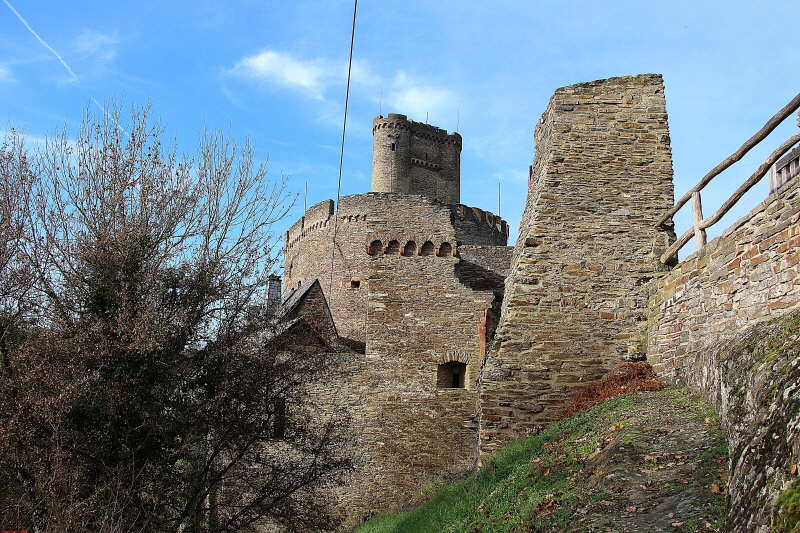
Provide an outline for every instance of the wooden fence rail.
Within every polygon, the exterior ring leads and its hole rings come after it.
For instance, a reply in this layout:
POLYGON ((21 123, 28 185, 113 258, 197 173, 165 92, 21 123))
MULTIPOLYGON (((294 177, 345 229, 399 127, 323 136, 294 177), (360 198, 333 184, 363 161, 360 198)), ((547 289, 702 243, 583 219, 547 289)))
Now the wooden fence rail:
POLYGON ((781 144, 733 194, 714 214, 707 218, 703 218, 700 191, 715 177, 736 162, 767 136, 782 122, 800 108, 800 93, 766 123, 764 127, 746 142, 733 154, 724 160, 708 173, 656 222, 657 229, 666 229, 672 226, 672 218, 691 198, 694 221, 693 227, 682 235, 661 255, 661 260, 665 265, 694 235, 697 245, 697 250, 701 251, 706 245, 706 229, 719 221, 742 196, 765 176, 772 165, 800 141, 800 133, 794 135, 781 144))

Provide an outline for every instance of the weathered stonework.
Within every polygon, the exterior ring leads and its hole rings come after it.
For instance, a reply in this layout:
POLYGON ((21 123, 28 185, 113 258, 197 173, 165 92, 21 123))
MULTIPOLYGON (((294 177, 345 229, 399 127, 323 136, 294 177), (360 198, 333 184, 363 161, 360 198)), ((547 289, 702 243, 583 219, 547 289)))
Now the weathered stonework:
POLYGON ((759 321, 779 316, 800 305, 800 183, 794 180, 769 196, 746 216, 707 245, 702 253, 690 256, 659 281, 650 303, 649 360, 660 377, 672 382, 681 381, 693 383, 702 378, 691 371, 694 355, 713 349, 723 339, 759 321))
POLYGON ((317 392, 322 415, 347 412, 358 434, 359 469, 337 495, 349 515, 385 510, 403 502, 428 480, 445 472, 463 472, 507 441, 534 431, 559 417, 565 399, 625 361, 648 359, 665 381, 686 383, 709 396, 728 423, 732 460, 731 492, 733 532, 753 531, 762 525, 777 491, 787 483, 786 461, 799 461, 798 357, 786 356, 774 361, 723 361, 711 349, 746 326, 800 308, 800 185, 795 178, 707 248, 671 269, 658 260, 675 235, 654 229, 658 218, 673 205, 671 153, 662 79, 657 75, 641 75, 582 83, 557 90, 535 130, 536 151, 527 203, 515 248, 506 247, 507 225, 497 216, 458 203, 457 171, 460 136, 395 115, 374 120, 373 192, 340 198, 338 210, 330 200, 315 205, 285 234, 285 292, 309 302, 302 323, 356 349, 337 354, 342 378, 317 392), (780 453, 764 454, 766 443, 778 446, 780 453), (330 317, 323 311, 326 296, 330 317))
POLYGON ((507 441, 535 430, 559 417, 559 405, 589 381, 595 380, 623 361, 645 358, 647 294, 643 286, 662 268, 658 256, 667 246, 670 235, 653 229, 657 218, 673 204, 671 153, 662 79, 657 75, 641 75, 578 84, 557 90, 536 128, 534 173, 505 291, 501 322, 483 371, 481 397, 480 452, 490 453, 507 441))

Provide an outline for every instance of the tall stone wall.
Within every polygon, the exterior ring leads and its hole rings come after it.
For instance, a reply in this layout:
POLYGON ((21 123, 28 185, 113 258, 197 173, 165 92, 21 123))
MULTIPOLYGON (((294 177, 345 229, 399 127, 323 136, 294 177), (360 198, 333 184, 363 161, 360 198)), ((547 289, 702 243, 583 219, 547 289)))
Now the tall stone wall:
POLYGON ((359 469, 337 496, 349 514, 386 509, 403 502, 430 479, 445 472, 465 472, 473 466, 477 456, 475 418, 477 411, 477 383, 487 343, 496 326, 505 278, 509 268, 511 252, 506 246, 507 226, 501 219, 483 211, 459 205, 445 205, 427 196, 374 192, 340 198, 336 247, 333 246, 334 206, 329 200, 315 205, 285 235, 285 285, 290 299, 292 287, 318 277, 327 295, 332 264, 335 280, 328 304, 340 335, 363 342, 361 352, 342 356, 341 375, 348 376, 316 394, 348 414, 358 431, 359 469), (461 386, 454 387, 453 366, 457 366, 461 386))
POLYGON ((474 466, 477 452, 475 429, 469 427, 477 411, 477 382, 483 347, 481 326, 487 309, 491 309, 495 296, 493 290, 475 291, 460 283, 453 272, 460 261, 457 257, 378 255, 371 257, 372 265, 368 314, 367 351, 358 373, 341 386, 344 392, 356 386, 363 397, 353 410, 358 412, 363 462, 344 497, 346 507, 352 510, 385 510, 401 503, 428 481, 445 473, 466 472, 474 466), (452 374, 441 376, 453 361, 467 365, 462 388, 452 388, 452 374))
POLYGON ((560 416, 560 405, 576 391, 625 360, 644 358, 645 347, 647 294, 644 285, 662 268, 657 257, 667 247, 670 236, 653 228, 659 215, 673 204, 671 152, 662 78, 657 75, 640 75, 578 84, 556 90, 535 131, 536 150, 533 180, 514 253, 512 271, 507 279, 501 321, 483 372, 481 397, 480 452, 491 452, 510 439, 536 430, 560 416))
POLYGON ((367 264, 366 247, 369 243, 367 219, 371 203, 361 195, 341 197, 338 222, 335 218, 333 201, 327 200, 314 205, 286 232, 284 246, 284 298, 289 297, 301 284, 318 279, 326 296, 340 336, 348 344, 361 351, 366 340, 364 332, 366 325, 366 289, 361 287, 358 281, 366 276, 367 264), (336 246, 332 245, 334 232, 336 233, 336 246))
POLYGON ((710 399, 724 422, 729 440, 730 476, 728 489, 730 501, 727 531, 738 533, 768 530, 770 512, 778 495, 792 480, 791 466, 800 462, 800 363, 796 314, 778 338, 770 339, 771 332, 758 327, 800 308, 800 179, 796 178, 770 195, 747 215, 707 245, 702 252, 693 254, 658 282, 651 301, 648 359, 662 380, 687 384, 710 399))

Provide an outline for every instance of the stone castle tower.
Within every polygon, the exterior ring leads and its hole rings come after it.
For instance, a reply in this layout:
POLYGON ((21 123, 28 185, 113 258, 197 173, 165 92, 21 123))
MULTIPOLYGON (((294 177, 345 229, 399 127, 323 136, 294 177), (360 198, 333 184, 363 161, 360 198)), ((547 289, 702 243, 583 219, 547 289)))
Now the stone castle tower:
POLYGON ((462 147, 462 139, 458 133, 451 133, 434 126, 408 120, 405 115, 389 113, 388 117, 377 116, 373 121, 373 138, 372 191, 422 195, 439 201, 445 204, 458 204, 460 200, 460 155, 462 147))
POLYGON ((336 409, 349 412, 353 426, 359 428, 357 450, 363 463, 341 495, 342 505, 350 512, 384 509, 403 500, 432 476, 445 470, 468 471, 476 459, 475 415, 481 364, 497 320, 512 249, 506 246, 509 226, 497 215, 459 203, 461 136, 395 114, 374 119, 373 191, 339 198, 338 211, 332 199, 312 205, 284 236, 284 302, 319 280, 340 342, 352 350, 338 350, 346 360, 345 377, 320 393, 336 395, 336 409))

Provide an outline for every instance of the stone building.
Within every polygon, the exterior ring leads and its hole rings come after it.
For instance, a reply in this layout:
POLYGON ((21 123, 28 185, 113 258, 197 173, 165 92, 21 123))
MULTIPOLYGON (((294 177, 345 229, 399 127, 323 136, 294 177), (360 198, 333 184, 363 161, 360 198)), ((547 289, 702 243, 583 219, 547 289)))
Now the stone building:
POLYGON ((480 367, 499 315, 504 281, 510 263, 511 249, 506 246, 509 229, 505 221, 491 213, 459 203, 461 136, 395 114, 374 119, 373 191, 339 198, 338 210, 332 199, 311 206, 284 236, 284 293, 287 300, 316 279, 324 292, 341 343, 351 348, 345 382, 335 384, 339 406, 348 410, 360 437, 359 456, 362 465, 340 497, 349 511, 377 510, 399 503, 433 476, 445 471, 465 471, 473 468, 477 455, 475 435, 480 367))
POLYGON ((338 406, 348 411, 360 437, 358 452, 361 466, 339 497, 349 513, 384 510, 402 502, 437 474, 469 471, 482 455, 559 417, 558 407, 572 393, 628 360, 642 360, 646 350, 646 282, 664 268, 658 260, 671 236, 654 228, 657 217, 672 204, 672 168, 663 83, 657 74, 601 80, 558 89, 536 128, 536 154, 527 205, 516 247, 507 247, 508 226, 494 214, 459 203, 461 136, 393 114, 374 119, 372 192, 314 204, 284 235, 284 291, 287 297, 318 279, 341 343, 351 347, 346 379, 331 385, 338 406))

